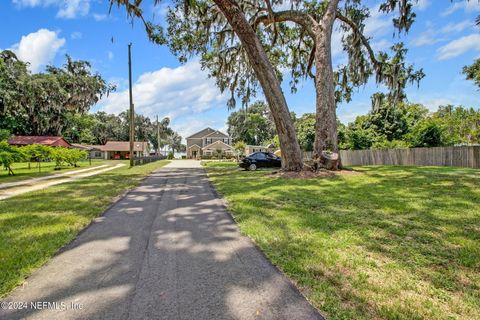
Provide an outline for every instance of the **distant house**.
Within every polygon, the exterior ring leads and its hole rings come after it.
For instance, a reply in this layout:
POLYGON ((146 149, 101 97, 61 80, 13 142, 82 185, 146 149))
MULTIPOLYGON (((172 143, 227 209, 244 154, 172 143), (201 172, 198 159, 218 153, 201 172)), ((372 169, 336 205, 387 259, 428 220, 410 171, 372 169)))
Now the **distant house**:
POLYGON ((275 146, 272 144, 270 144, 266 146, 262 146, 248 145, 246 146, 245 153, 247 155, 249 155, 255 152, 272 152, 272 154, 275 150, 275 146))
POLYGON ((229 156, 234 155, 234 149, 232 146, 232 138, 226 134, 217 130, 210 128, 206 128, 186 138, 187 144, 187 158, 194 159, 199 159, 206 156, 215 156, 219 153, 223 156, 229 156))
POLYGON ((71 143, 72 147, 75 148, 83 150, 88 152, 89 154, 90 159, 103 159, 105 158, 104 151, 101 150, 103 146, 99 145, 95 145, 79 144, 71 143))
POLYGON ((23 146, 35 144, 40 144, 44 145, 51 146, 65 147, 70 148, 71 144, 62 137, 60 136, 16 136, 8 140, 8 144, 18 146, 23 146))
MULTIPOLYGON (((128 159, 129 157, 130 143, 127 141, 107 141, 106 145, 100 146, 94 146, 100 148, 103 153, 104 159, 108 160, 109 159, 128 159)), ((144 157, 149 156, 149 147, 148 142, 140 142, 136 141, 134 144, 134 152, 136 157, 144 157)))

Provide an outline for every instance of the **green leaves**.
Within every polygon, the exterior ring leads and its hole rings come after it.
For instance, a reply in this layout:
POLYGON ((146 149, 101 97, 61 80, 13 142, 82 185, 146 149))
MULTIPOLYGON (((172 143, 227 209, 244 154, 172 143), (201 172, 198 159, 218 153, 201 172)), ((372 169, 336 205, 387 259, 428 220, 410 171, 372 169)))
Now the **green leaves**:
POLYGON ((480 89, 480 59, 476 59, 473 64, 469 66, 465 66, 463 69, 463 73, 466 77, 467 80, 471 80, 474 81, 475 85, 479 87, 480 89))
POLYGON ((65 163, 69 164, 68 165, 76 167, 79 161, 87 159, 88 155, 86 151, 78 149, 72 148, 55 147, 50 150, 50 158, 56 162, 56 167, 61 167, 65 163))
POLYGON ((0 95, 3 99, 3 106, 0 110, 0 127, 10 130, 13 134, 34 135, 57 135, 66 127, 68 113, 84 113, 104 95, 116 89, 114 85, 109 84, 97 73, 93 73, 89 62, 72 60, 67 54, 65 66, 61 67, 47 66, 45 73, 32 74, 26 69, 27 64, 18 60, 12 52, 6 50, 0 53, 0 95))
POLYGON ((14 175, 14 173, 11 167, 12 164, 21 160, 22 158, 22 154, 17 147, 10 146, 7 141, 0 141, 0 164, 7 170, 9 175, 14 175))

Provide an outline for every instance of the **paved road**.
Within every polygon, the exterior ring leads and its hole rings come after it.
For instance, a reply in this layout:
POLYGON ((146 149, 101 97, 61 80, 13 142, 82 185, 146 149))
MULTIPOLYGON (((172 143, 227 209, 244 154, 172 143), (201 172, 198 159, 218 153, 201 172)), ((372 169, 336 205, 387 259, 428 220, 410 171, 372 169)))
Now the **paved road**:
POLYGON ((235 319, 323 319, 287 280, 265 259, 248 238, 242 236, 210 186, 204 170, 195 161, 174 161, 168 166, 154 173, 139 186, 114 205, 59 254, 29 278, 24 286, 16 289, 5 301, 22 301, 57 302, 56 309, 33 310, 30 305, 28 309, 18 312, 0 311, 0 319, 190 319, 194 320, 235 319))

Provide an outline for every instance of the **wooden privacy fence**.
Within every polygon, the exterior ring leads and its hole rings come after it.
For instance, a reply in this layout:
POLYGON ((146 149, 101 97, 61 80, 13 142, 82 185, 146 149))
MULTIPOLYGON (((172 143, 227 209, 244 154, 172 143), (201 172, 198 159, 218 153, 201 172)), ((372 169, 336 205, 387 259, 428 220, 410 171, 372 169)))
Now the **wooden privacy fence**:
POLYGON ((480 168, 480 146, 463 146, 459 147, 446 147, 424 148, 397 149, 375 150, 341 150, 340 153, 343 165, 348 166, 381 165, 403 165, 426 166, 450 166, 474 168, 480 168))

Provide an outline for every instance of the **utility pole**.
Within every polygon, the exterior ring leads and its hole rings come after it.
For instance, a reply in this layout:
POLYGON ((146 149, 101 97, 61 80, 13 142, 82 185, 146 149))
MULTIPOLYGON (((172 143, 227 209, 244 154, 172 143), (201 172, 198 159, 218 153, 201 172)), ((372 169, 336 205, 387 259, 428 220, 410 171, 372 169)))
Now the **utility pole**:
POLYGON ((131 54, 131 49, 132 43, 128 43, 128 55, 129 77, 129 96, 130 106, 129 110, 130 116, 130 123, 129 140, 130 144, 129 153, 130 167, 134 167, 134 156, 135 158, 134 151, 135 129, 134 123, 135 119, 133 99, 132 88, 132 77, 131 54))
POLYGON ((159 124, 158 115, 156 116, 157 126, 157 155, 160 156, 160 131, 159 124))

